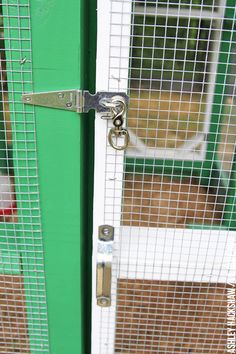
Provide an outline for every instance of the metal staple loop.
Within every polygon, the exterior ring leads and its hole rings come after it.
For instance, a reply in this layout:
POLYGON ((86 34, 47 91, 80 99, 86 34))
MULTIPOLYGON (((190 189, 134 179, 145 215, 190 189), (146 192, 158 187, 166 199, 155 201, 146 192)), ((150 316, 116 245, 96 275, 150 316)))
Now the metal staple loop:
POLYGON ((117 102, 119 101, 112 101, 112 99, 108 98, 110 99, 106 98, 102 98, 104 99, 101 99, 99 103, 104 107, 111 109, 115 109, 121 105, 121 101, 117 102))

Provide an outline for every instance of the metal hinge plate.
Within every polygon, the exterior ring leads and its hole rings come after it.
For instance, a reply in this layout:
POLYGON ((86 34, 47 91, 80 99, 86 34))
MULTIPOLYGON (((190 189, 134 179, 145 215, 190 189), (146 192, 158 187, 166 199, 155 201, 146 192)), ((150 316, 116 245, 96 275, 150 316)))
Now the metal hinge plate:
POLYGON ((113 250, 114 232, 114 228, 110 225, 99 225, 98 239, 97 258, 96 281, 96 289, 97 305, 103 307, 107 307, 111 306, 111 292, 112 270, 112 256, 113 250))
POLYGON ((121 96, 125 101, 126 105, 128 105, 128 101, 129 99, 126 93, 120 92, 110 92, 100 91, 93 95, 89 91, 83 90, 66 90, 64 91, 57 91, 34 93, 28 93, 22 95, 22 99, 23 103, 28 104, 47 107, 61 109, 70 111, 74 111, 80 113, 86 113, 90 110, 93 109, 99 112, 108 112, 110 111, 109 107, 103 105, 103 102, 112 98, 115 96, 121 96))

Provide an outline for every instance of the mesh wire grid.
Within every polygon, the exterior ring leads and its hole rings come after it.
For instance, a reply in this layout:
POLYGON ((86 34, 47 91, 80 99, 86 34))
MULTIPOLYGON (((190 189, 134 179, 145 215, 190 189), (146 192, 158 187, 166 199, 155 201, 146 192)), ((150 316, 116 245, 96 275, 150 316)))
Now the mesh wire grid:
POLYGON ((43 261, 44 257, 43 252, 38 179, 36 139, 34 107, 24 107, 21 101, 21 96, 23 92, 33 91, 32 70, 32 55, 30 5, 28 0, 6 1, 1 3, 1 63, 1 72, 0 151, 1 170, 0 175, 0 282, 0 353, 48 353, 48 333, 45 282, 43 261))
POLYGON ((112 289, 112 307, 100 310, 100 353, 182 353, 227 353, 227 293, 234 286, 228 282, 235 283, 234 257, 235 241, 235 123, 235 3, 231 1, 147 1, 111 0, 109 4, 110 27, 108 91, 127 91, 130 99, 126 122, 132 141, 123 155, 107 145, 106 162, 104 223, 114 225, 116 229, 112 289))

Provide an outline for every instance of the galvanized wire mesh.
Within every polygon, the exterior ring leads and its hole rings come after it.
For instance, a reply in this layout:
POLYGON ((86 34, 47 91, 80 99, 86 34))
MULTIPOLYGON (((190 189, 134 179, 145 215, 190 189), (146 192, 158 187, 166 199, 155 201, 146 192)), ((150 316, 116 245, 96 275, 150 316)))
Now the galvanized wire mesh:
MULTIPOLYGON (((127 91, 130 97, 130 105, 127 115, 126 124, 131 136, 131 143, 124 155, 107 145, 104 219, 100 222, 116 226, 111 308, 100 310, 99 353, 202 353, 227 353, 227 296, 229 289, 234 288, 235 278, 234 254, 235 250, 235 199, 236 191, 235 168, 235 109, 235 2, 222 0, 190 1, 128 1, 111 0, 109 4, 110 25, 108 78, 104 83, 110 91, 127 91)), ((99 9, 103 7, 103 2, 99 1, 99 9)))
POLYGON ((10 1, 4 0, 1 6, 1 50, 0 73, 1 77, 0 146, 0 236, 0 353, 48 353, 48 331, 45 284, 40 207, 35 123, 34 108, 26 108, 22 103, 21 98, 22 92, 33 91, 32 68, 32 55, 30 5, 29 0, 20 0, 10 1))

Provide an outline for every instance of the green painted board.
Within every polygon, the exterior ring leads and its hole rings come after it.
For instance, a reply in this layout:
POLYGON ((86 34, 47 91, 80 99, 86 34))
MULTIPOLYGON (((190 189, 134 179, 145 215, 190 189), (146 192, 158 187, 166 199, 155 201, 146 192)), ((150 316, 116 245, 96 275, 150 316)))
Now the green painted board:
MULTIPOLYGON (((85 214, 84 204, 85 182, 85 171, 86 167, 85 158, 86 153, 85 128, 85 118, 75 113, 47 108, 35 107, 37 142, 37 149, 40 191, 40 199, 45 261, 46 289, 48 312, 50 348, 50 354, 82 353, 84 338, 82 334, 82 270, 81 247, 87 235, 84 230, 85 214)), ((32 57, 34 92, 70 89, 82 89, 84 84, 84 12, 82 1, 63 1, 49 2, 45 0, 38 2, 32 2, 31 14, 32 26, 32 57)))
MULTIPOLYGON (((18 214, 18 224, 12 225, 20 251, 26 296, 30 352, 36 354, 41 353, 60 354, 85 352, 82 347, 85 340, 82 327, 83 315, 88 317, 88 313, 82 313, 83 301, 82 273, 84 269, 81 253, 81 247, 86 245, 86 238, 90 236, 84 229, 87 217, 84 203, 87 153, 86 126, 85 118, 75 113, 45 108, 24 106, 20 100, 23 92, 60 90, 73 88, 79 89, 84 87, 84 65, 85 57, 84 44, 87 34, 84 30, 85 12, 82 1, 55 2, 22 0, 18 3, 11 0, 4 0, 3 7, 5 17, 6 39, 5 43, 8 65, 9 92, 9 100, 13 102, 10 107, 12 113, 14 165, 18 214), (25 63, 21 64, 22 58, 26 58, 25 63), (46 278, 46 289, 44 279, 44 273, 46 278), (47 328, 49 326, 49 343, 47 328)), ((9 241, 8 232, 2 229, 4 239, 9 241)))

